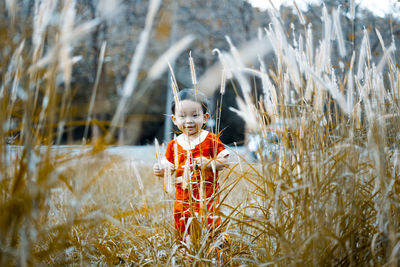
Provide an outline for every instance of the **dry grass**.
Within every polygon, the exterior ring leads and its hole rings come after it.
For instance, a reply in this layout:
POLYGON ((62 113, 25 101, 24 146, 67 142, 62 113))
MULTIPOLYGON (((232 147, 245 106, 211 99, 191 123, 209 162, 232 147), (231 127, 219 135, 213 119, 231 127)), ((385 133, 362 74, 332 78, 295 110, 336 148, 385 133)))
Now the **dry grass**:
MULTIPOLYGON (((265 33, 274 50, 277 64, 274 69, 266 70, 262 61, 260 70, 244 68, 232 44, 232 53, 222 52, 220 57, 225 59, 224 71, 243 91, 244 99, 239 99, 238 114, 245 116, 251 130, 262 136, 267 136, 269 123, 284 119, 293 121, 295 126, 283 130, 277 159, 264 158, 260 149, 260 162, 249 163, 242 159, 223 172, 220 179, 223 217, 222 230, 230 233, 232 244, 219 258, 207 253, 213 241, 199 218, 192 219, 198 226, 192 234, 193 245, 182 251, 176 246, 172 212, 173 196, 164 194, 162 182, 153 177, 151 167, 106 153, 104 149, 113 135, 99 137, 82 151, 53 153, 53 143, 60 140, 64 127, 70 123, 69 110, 72 98, 70 85, 73 63, 72 49, 74 44, 97 24, 97 20, 73 26, 74 0, 52 7, 49 0, 43 2, 35 16, 33 48, 27 49, 24 42, 15 43, 9 35, 0 33, 11 50, 11 55, 0 57, 2 68, 7 70, 1 76, 0 157, 0 265, 147 265, 207 265, 215 263, 219 265, 283 266, 306 265, 397 266, 399 262, 399 218, 400 171, 399 134, 400 74, 392 55, 393 47, 384 48, 384 58, 376 64, 371 57, 366 31, 360 54, 355 53, 348 67, 341 72, 331 67, 332 35, 336 35, 341 55, 347 55, 342 38, 338 13, 333 19, 324 11, 326 36, 315 50, 311 44, 312 30, 307 28, 297 46, 288 41, 277 17, 272 14, 273 24, 265 33), (262 78, 263 94, 259 103, 253 102, 247 79, 249 74, 262 78), (19 133, 15 140, 23 146, 12 160, 4 138, 19 133), (54 12, 60 14, 60 26, 49 26, 47 18, 54 12), (45 36, 50 47, 43 48, 45 36)), ((136 55, 132 61, 131 72, 124 86, 126 95, 132 95, 142 55, 136 55)), ((138 50, 143 52, 158 2, 154 1, 138 50)), ((18 18, 18 7, 9 1, 8 7, 14 21, 18 18)), ((123 104, 114 117, 112 127, 119 122, 126 100, 121 99, 123 104)))
MULTIPOLYGON (((251 191, 254 204, 249 204, 261 217, 245 217, 245 211, 238 210, 238 218, 231 218, 244 227, 241 236, 250 238, 251 257, 255 264, 298 265, 390 265, 397 266, 399 257, 399 243, 398 232, 400 220, 398 215, 399 173, 399 135, 400 125, 393 118, 399 113, 399 71, 391 55, 391 48, 383 48, 385 55, 377 65, 370 56, 369 48, 366 41, 361 54, 354 53, 348 69, 336 70, 332 65, 334 59, 330 57, 333 44, 330 36, 335 35, 344 58, 339 19, 335 19, 335 30, 330 23, 332 17, 324 10, 325 37, 315 51, 311 50, 309 34, 298 39, 296 46, 287 40, 277 17, 272 14, 274 24, 265 31, 274 49, 278 68, 266 72, 261 61, 261 71, 231 68, 238 75, 237 80, 243 90, 245 104, 239 105, 238 114, 244 117, 246 121, 257 120, 259 124, 248 124, 251 130, 266 138, 268 133, 268 122, 293 121, 295 125, 283 130, 277 159, 272 161, 260 154, 262 167, 257 176, 258 182, 251 191), (251 72, 263 80, 264 99, 254 104, 249 96, 247 80, 240 77, 245 72, 251 72), (353 75, 354 61, 365 62, 359 68, 364 70, 364 74, 353 75), (279 100, 274 99, 276 93, 279 100)), ((232 56, 233 63, 238 59, 232 56)))
MULTIPOLYGON (((213 241, 207 239, 209 234, 201 229, 200 238, 204 244, 193 245, 187 252, 183 253, 177 247, 173 224, 173 194, 167 194, 163 191, 162 181, 152 175, 152 165, 137 165, 139 177, 136 177, 134 169, 137 163, 125 158, 111 157, 106 154, 94 156, 84 157, 79 161, 63 169, 62 175, 66 177, 74 177, 73 185, 69 186, 61 185, 50 193, 51 204, 49 214, 50 224, 64 224, 72 217, 82 218, 81 222, 73 225, 71 232, 68 236, 69 244, 68 254, 64 256, 73 262, 104 264, 129 263, 135 262, 139 264, 162 265, 175 263, 190 265, 195 262, 206 264, 211 262, 212 257, 207 253, 213 241)), ((225 181, 226 189, 233 188, 233 192, 228 195, 223 191, 223 196, 227 195, 224 210, 228 215, 231 207, 246 206, 245 210, 246 216, 250 216, 257 211, 249 212, 250 208, 245 202, 252 202, 247 181, 240 181, 241 173, 233 174, 225 181), (234 187, 226 186, 236 180, 240 183, 234 187), (236 197, 243 194, 243 198, 236 197)), ((242 244, 241 232, 236 229, 237 222, 225 219, 224 223, 233 224, 227 228, 234 241, 230 250, 225 252, 224 258, 219 259, 221 264, 230 261, 238 263, 241 254, 248 254, 248 245, 242 244)), ((247 165, 242 167, 248 170, 245 175, 248 179, 252 176, 256 177, 254 166, 247 165)), ((229 171, 227 170, 222 174, 222 178, 227 177, 229 171)))

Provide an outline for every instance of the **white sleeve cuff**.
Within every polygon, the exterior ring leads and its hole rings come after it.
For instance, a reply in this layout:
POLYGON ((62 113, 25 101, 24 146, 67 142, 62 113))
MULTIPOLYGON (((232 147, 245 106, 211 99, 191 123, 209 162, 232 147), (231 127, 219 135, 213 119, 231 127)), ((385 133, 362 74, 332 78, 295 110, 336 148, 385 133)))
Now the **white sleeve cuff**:
POLYGON ((230 154, 228 150, 226 149, 222 150, 217 156, 217 158, 221 158, 222 156, 222 158, 229 157, 230 154))
POLYGON ((174 164, 170 162, 164 157, 161 159, 161 165, 164 167, 168 167, 168 166, 172 169, 174 168, 174 164))

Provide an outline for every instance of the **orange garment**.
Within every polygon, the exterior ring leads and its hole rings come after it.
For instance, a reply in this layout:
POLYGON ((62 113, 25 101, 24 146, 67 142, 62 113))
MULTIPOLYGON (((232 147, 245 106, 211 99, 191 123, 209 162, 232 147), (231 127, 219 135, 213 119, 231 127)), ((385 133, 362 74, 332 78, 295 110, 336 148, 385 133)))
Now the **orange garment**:
POLYGON ((219 189, 218 178, 218 171, 213 172, 212 168, 200 170, 195 170, 193 164, 193 159, 202 156, 211 159, 215 159, 218 154, 226 148, 215 134, 209 132, 203 131, 206 136, 204 140, 198 144, 192 149, 184 149, 175 138, 168 143, 165 156, 168 161, 173 164, 177 164, 176 169, 176 178, 184 177, 184 170, 186 162, 189 156, 190 183, 186 189, 184 184, 180 182, 182 178, 177 180, 175 184, 176 191, 175 192, 174 213, 175 229, 182 235, 185 231, 188 220, 192 215, 192 212, 198 213, 205 210, 201 208, 201 204, 207 205, 207 221, 211 230, 220 225, 220 218, 214 213, 218 211, 217 205, 219 202, 219 196, 215 196, 219 189), (204 181, 203 190, 203 194, 206 197, 200 198, 200 180, 204 181))

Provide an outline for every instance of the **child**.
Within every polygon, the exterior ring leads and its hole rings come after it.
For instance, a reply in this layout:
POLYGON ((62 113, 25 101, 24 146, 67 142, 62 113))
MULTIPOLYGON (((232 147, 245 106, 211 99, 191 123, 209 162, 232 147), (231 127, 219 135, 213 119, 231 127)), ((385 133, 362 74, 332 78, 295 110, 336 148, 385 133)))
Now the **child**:
POLYGON ((174 213, 175 228, 181 241, 186 230, 190 234, 190 226, 187 230, 188 219, 195 214, 206 214, 207 223, 210 230, 213 230, 220 225, 221 219, 215 214, 218 210, 217 205, 219 200, 218 193, 219 188, 218 179, 218 171, 224 168, 228 164, 229 153, 216 135, 203 129, 206 122, 209 117, 207 106, 207 98, 200 92, 193 89, 184 89, 178 93, 178 104, 173 100, 171 118, 173 122, 182 133, 176 138, 168 143, 164 160, 162 164, 154 164, 153 169, 155 176, 163 177, 165 168, 176 171, 174 213))

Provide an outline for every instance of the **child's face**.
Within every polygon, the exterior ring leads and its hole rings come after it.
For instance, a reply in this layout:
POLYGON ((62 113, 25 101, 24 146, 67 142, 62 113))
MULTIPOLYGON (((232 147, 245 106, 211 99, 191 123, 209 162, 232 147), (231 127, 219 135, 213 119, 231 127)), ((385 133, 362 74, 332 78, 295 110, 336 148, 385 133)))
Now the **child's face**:
POLYGON ((194 135, 199 132, 202 128, 203 124, 205 124, 210 114, 203 112, 201 104, 197 102, 190 100, 184 100, 180 101, 180 105, 175 105, 175 114, 171 116, 174 123, 178 128, 181 131, 185 134, 190 135, 194 135))

